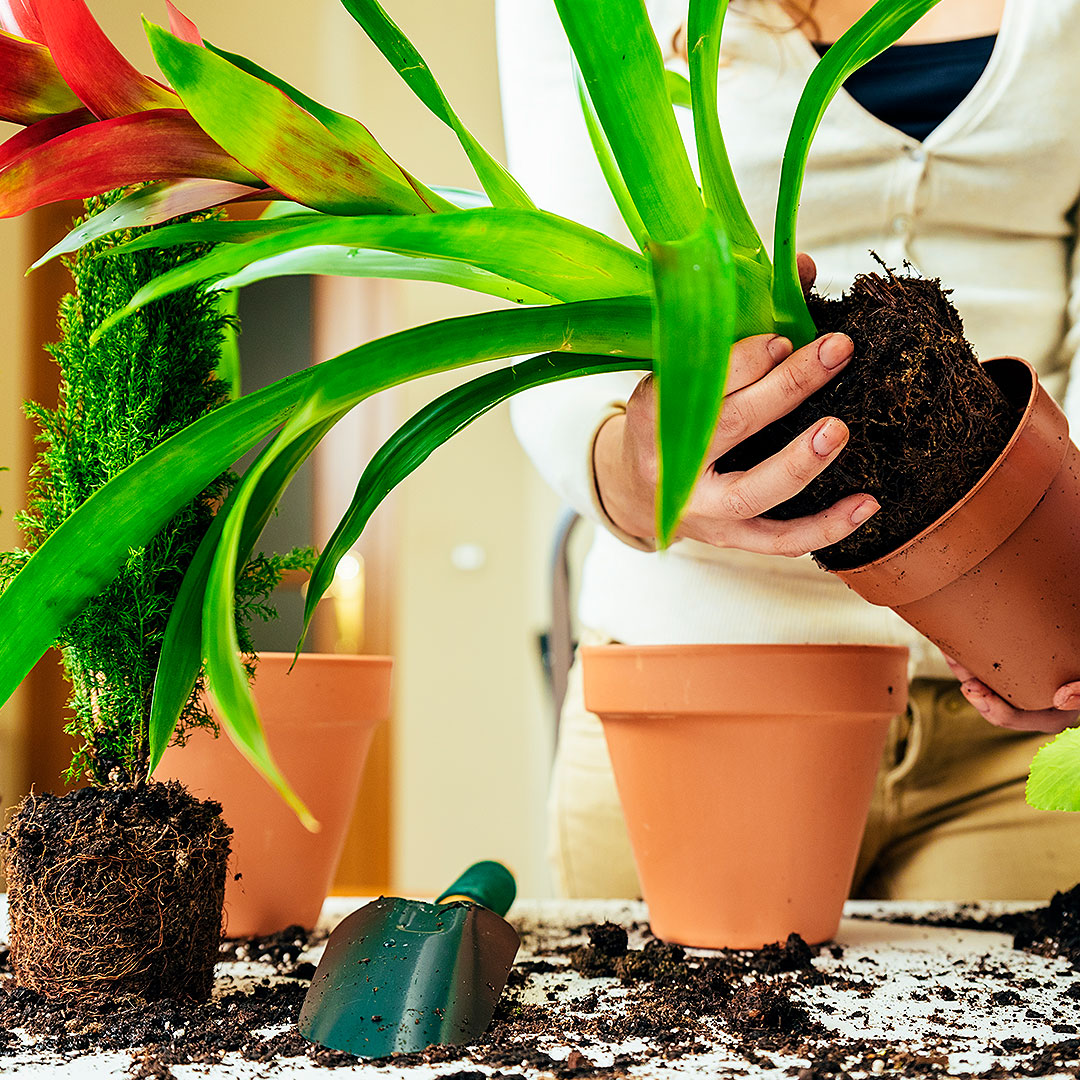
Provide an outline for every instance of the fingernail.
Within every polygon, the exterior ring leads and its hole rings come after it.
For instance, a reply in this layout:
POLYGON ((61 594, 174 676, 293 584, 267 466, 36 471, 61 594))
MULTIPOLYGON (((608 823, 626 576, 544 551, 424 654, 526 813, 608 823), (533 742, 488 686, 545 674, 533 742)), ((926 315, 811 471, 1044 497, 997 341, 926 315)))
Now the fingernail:
POLYGON ((819 357, 822 364, 826 369, 831 370, 838 368, 850 359, 854 350, 853 342, 847 335, 840 333, 834 333, 827 336, 823 341, 819 350, 819 357))
POLYGON ((985 701, 986 695, 984 688, 979 683, 971 682, 961 683, 961 689, 967 699, 978 708, 985 701))
POLYGON ((1080 692, 1074 691, 1060 696, 1055 696, 1054 703, 1055 708, 1066 711, 1070 711, 1076 709, 1080 709, 1080 692))
POLYGON ((818 456, 827 457, 846 441, 847 429, 841 422, 834 418, 827 418, 819 427, 817 431, 812 437, 811 442, 813 450, 818 456))
POLYGON ((860 525, 880 509, 880 504, 872 497, 867 497, 854 508, 848 517, 853 524, 860 525))
POLYGON ((778 362, 782 361, 792 354, 793 348, 792 342, 788 339, 780 335, 776 335, 769 340, 767 344, 767 348, 772 358, 778 362))

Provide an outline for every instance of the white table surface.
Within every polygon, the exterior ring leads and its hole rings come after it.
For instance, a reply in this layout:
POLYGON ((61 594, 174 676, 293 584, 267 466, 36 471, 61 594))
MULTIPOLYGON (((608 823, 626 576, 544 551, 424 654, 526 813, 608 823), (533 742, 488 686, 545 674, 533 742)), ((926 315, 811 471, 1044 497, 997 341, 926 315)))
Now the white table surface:
MULTIPOLYGON (((1011 1058, 991 1047, 1010 1037, 1049 1046, 1070 1037, 1056 1030, 1080 1023, 1080 1002, 1065 993, 1080 981, 1080 974, 1062 959, 1047 959, 1014 950, 1010 938, 1000 933, 889 923, 879 917, 949 911, 944 904, 850 902, 836 940, 844 949, 840 960, 824 949, 813 964, 826 973, 843 965, 850 981, 866 977, 865 990, 799 985, 794 997, 841 1040, 845 1038, 880 1038, 890 1045, 939 1055, 946 1039, 948 1063, 935 1076, 973 1075, 996 1066, 998 1076, 1022 1075, 1031 1052, 1011 1058), (1016 1002, 996 1005, 990 996, 1007 986, 1016 1002), (943 986, 956 991, 954 1000, 945 1000, 928 988, 943 986)), ((613 901, 526 901, 518 901, 509 916, 523 936, 519 962, 556 945, 584 939, 569 938, 567 928, 608 920, 630 926, 648 921, 644 904, 613 901)), ((368 1064, 328 1070, 303 1059, 285 1059, 268 1066, 227 1057, 221 1065, 172 1065, 176 1080, 199 1077, 389 1077, 438 1078, 465 1071, 499 1075, 497 1068, 465 1060, 428 1065, 368 1064)), ((628 1068, 630 1076, 793 1078, 810 1062, 793 1057, 769 1057, 773 1064, 751 1064, 727 1047, 721 1027, 709 1052, 651 1065, 647 1062, 628 1068)), ((65 1061, 30 1049, 14 1057, 0 1057, 0 1073, 17 1074, 21 1080, 58 1076, 131 1079, 132 1053, 92 1054, 65 1061)), ((519 999, 542 1003, 553 986, 566 1005, 586 995, 603 980, 586 979, 569 970, 529 975, 519 999)), ((536 1036, 536 1045, 558 1062, 580 1048, 598 1068, 610 1064, 618 1050, 641 1051, 642 1044, 570 1045, 553 1033, 536 1036)), ((229 989, 265 978, 274 969, 258 963, 229 963, 229 989)), ((365 901, 332 897, 324 907, 322 923, 329 927, 365 901)), ((545 1076, 541 1070, 504 1065, 503 1075, 545 1076)), ((603 996, 600 1008, 618 1008, 618 993, 603 996)), ((1018 907, 995 903, 975 910, 996 913, 1018 907)), ((6 941, 6 906, 0 908, 0 931, 6 941)), ((1037 1074, 1048 1077, 1078 1075, 1071 1070, 1037 1074)), ((317 962, 320 945, 302 958, 317 962)))

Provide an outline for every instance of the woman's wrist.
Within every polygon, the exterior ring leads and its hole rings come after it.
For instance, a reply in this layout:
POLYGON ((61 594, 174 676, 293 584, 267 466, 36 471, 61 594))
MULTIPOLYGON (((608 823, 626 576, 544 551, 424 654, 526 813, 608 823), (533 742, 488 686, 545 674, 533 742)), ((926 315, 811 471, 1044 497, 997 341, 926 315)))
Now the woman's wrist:
POLYGON ((623 452, 623 432, 626 422, 625 407, 613 407, 596 428, 590 445, 590 459, 591 491, 594 509, 605 528, 624 543, 638 550, 654 552, 658 546, 651 534, 651 525, 634 513, 636 507, 633 493, 625 490, 620 481, 626 474, 623 452))

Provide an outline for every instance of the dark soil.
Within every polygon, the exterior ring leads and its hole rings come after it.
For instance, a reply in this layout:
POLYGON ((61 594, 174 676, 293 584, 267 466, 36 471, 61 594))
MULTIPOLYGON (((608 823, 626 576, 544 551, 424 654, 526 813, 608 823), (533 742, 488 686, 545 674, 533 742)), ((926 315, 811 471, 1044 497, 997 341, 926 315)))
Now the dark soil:
MULTIPOLYGON (((796 1080, 875 1075, 1001 1080, 1017 1076, 1080 1075, 1080 1034, 1071 1023, 1053 1027, 1063 1038, 1038 1043, 1012 1038, 991 1042, 987 1052, 1013 1055, 1021 1064, 960 1073, 950 1072, 947 1047, 914 1049, 884 1039, 841 1037, 818 1021, 831 1010, 827 1003, 809 1008, 799 996, 820 985, 868 998, 889 981, 887 970, 875 982, 847 971, 840 946, 829 947, 832 962, 826 971, 813 963, 820 953, 795 936, 759 951, 721 952, 700 956, 650 937, 646 927, 631 927, 642 946, 632 947, 625 927, 609 923, 579 927, 570 934, 587 936, 586 944, 550 944, 515 966, 486 1036, 474 1047, 434 1046, 423 1052, 383 1059, 385 1066, 444 1065, 438 1080, 521 1080, 525 1069, 560 1078, 626 1077, 647 1063, 659 1071, 668 1062, 711 1049, 720 1036, 748 1066, 774 1067, 773 1053, 809 1062, 786 1070, 796 1080), (641 1040, 646 1049, 616 1053, 612 1064, 594 1062, 627 1040, 641 1040), (571 995, 560 973, 584 975, 588 993, 571 995), (573 1048, 564 1060, 554 1060, 544 1047, 551 1036, 573 1048), (545 979, 543 1001, 528 990, 536 978, 545 979), (619 1004, 602 1009, 605 996, 615 994, 619 1004)), ((117 1002, 92 1008, 45 1000, 30 990, 16 989, 0 969, 0 1060, 19 1051, 18 1028, 32 1037, 38 1050, 73 1058, 92 1051, 131 1051, 133 1076, 169 1078, 176 1064, 217 1065, 228 1054, 266 1066, 270 1076, 284 1060, 301 1058, 327 1069, 356 1064, 356 1057, 312 1045, 294 1027, 312 972, 298 950, 315 943, 294 927, 270 938, 225 943, 223 959, 250 958, 274 965, 274 978, 219 978, 218 995, 209 1003, 163 1001, 139 1006, 117 1002)), ((1005 919, 969 916, 925 919, 928 924, 1014 932, 1017 946, 1073 958, 1080 917, 1080 885, 1042 908, 1005 919)), ((979 992, 994 1009, 1014 1006, 1013 972, 1004 966, 976 960, 986 989, 979 992)), ((954 1003, 957 994, 931 982, 923 995, 954 1003)), ((1063 993, 1080 1002, 1080 980, 1063 993)))
POLYGON ((219 803, 198 801, 177 783, 151 783, 135 788, 84 788, 61 795, 28 795, 14 811, 1 843, 8 879, 8 899, 11 924, 10 961, 18 986, 46 997, 72 1002, 207 998, 211 993, 222 927, 222 907, 231 829, 221 820, 219 803))
POLYGON ((745 470, 777 452, 823 416, 837 416, 847 424, 851 438, 835 462, 795 497, 766 512, 767 518, 788 519, 821 511, 847 495, 865 491, 880 501, 881 509, 849 537, 813 554, 826 569, 850 569, 890 553, 936 520, 972 487, 1001 453, 1016 427, 1020 414, 982 369, 963 333, 962 321, 937 279, 897 276, 884 267, 884 273, 860 275, 840 300, 811 297, 811 313, 821 332, 842 331, 854 340, 855 355, 844 371, 793 411, 729 451, 713 465, 718 472, 745 470))

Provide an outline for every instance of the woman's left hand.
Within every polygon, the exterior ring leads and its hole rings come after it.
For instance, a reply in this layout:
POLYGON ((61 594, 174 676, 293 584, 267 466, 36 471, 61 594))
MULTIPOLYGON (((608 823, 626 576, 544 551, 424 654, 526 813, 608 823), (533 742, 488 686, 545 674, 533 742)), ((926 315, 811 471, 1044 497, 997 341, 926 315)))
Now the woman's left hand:
POLYGON ((1056 734, 1076 725, 1080 708, 1080 681, 1064 685, 1054 694, 1054 708, 1042 710, 1022 710, 1011 705, 978 679, 967 669, 946 655, 948 665, 961 684, 960 688, 966 700, 991 724, 1008 729, 1056 734))

